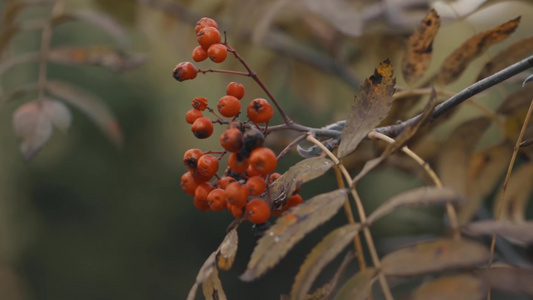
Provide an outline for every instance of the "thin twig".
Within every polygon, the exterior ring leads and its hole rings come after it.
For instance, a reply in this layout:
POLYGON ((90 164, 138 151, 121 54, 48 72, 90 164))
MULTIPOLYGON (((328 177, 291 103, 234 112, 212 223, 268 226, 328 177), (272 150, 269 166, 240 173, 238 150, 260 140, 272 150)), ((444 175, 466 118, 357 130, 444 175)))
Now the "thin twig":
POLYGON ((278 161, 288 153, 288 151, 298 144, 300 142, 305 139, 307 134, 303 134, 299 136, 290 143, 278 154, 277 159, 278 161))

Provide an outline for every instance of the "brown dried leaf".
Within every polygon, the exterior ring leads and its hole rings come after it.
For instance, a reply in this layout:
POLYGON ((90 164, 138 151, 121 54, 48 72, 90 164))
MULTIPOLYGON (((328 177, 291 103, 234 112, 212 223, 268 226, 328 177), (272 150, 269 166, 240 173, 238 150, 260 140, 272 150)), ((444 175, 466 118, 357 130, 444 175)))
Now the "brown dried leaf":
POLYGON ((62 47, 51 49, 49 53, 48 59, 52 62, 70 65, 100 65, 116 71, 126 71, 137 67, 144 63, 146 59, 146 57, 142 55, 133 55, 129 56, 113 47, 106 45, 94 45, 96 46, 78 47, 62 47))
POLYGON ((484 221, 479 221, 467 224, 462 228, 466 235, 474 236, 487 235, 492 235, 496 234, 501 236, 516 244, 523 246, 525 246, 533 243, 533 221, 517 223, 506 221, 499 221, 488 220, 484 221))
POLYGON ((19 32, 20 28, 18 25, 14 24, 8 26, 3 28, 0 32, 0 54, 2 54, 5 49, 9 44, 12 38, 19 32))
POLYGON ((508 95, 505 99, 500 105, 496 111, 498 114, 507 116, 508 115, 512 115, 517 113, 517 111, 521 111, 524 115, 526 113, 530 103, 533 96, 533 85, 526 85, 526 86, 508 95))
POLYGON ((415 31, 410 37, 407 47, 402 59, 402 73, 405 80, 408 85, 411 85, 418 81, 425 73, 429 67, 431 62, 433 47, 433 41, 440 27, 440 18, 436 11, 432 9, 421 22, 420 22, 415 31))
POLYGON ((227 271, 232 267, 237 252, 238 246, 238 236, 236 228, 235 228, 228 232, 228 233, 220 246, 218 255, 217 256, 217 264, 218 268, 227 271))
POLYGON ((315 279, 326 265, 332 260, 350 243, 361 228, 360 224, 349 224, 342 227, 338 228, 331 232, 318 244, 314 247, 301 266, 291 290, 291 300, 303 299, 308 293, 315 279))
POLYGON ((20 106, 13 114, 13 125, 15 133, 20 140, 21 144, 20 148, 24 158, 27 161, 31 160, 42 148, 44 146, 51 136, 53 131, 53 123, 44 111, 42 102, 38 101, 31 101, 20 106))
POLYGON ((454 240, 442 238, 426 243, 420 243, 414 246, 401 249, 387 255, 383 258, 382 265, 382 270, 386 275, 397 276, 411 276, 443 270, 471 266, 479 264, 487 261, 489 257, 489 250, 484 246, 476 242, 465 240, 454 240))
POLYGON ((336 190, 331 192, 316 196, 291 209, 281 217, 277 219, 276 223, 269 229, 259 241, 253 252, 245 272, 239 277, 244 281, 251 281, 259 277, 279 262, 294 245, 299 241, 308 233, 335 215, 336 213, 344 203, 346 195, 346 190, 336 190))
POLYGON ((227 299, 223 289, 222 286, 221 282, 218 276, 218 271, 215 267, 214 269, 210 276, 202 285, 203 294, 204 294, 206 300, 225 300, 227 299))
MULTIPOLYGON (((533 190, 533 185, 531 184, 533 176, 533 162, 530 162, 521 166, 513 172, 509 180, 505 193, 504 207, 502 207, 501 220, 505 220, 509 219, 515 222, 524 222, 526 219, 525 215, 526 213, 526 208, 530 199, 530 196, 533 190)), ((494 201, 494 215, 496 215, 499 208, 499 204, 501 197, 501 187, 500 192, 496 197, 496 201, 494 201)))
POLYGON ((372 286, 376 279, 377 271, 373 268, 368 268, 359 272, 348 280, 341 288, 337 294, 334 299, 337 300, 363 300, 367 299, 370 293, 372 286))
POLYGON ((370 131, 376 127, 386 116, 391 107, 393 99, 395 80, 393 77, 393 68, 389 60, 385 60, 379 66, 371 77, 365 80, 363 84, 360 86, 358 96, 355 100, 348 117, 342 134, 342 138, 338 150, 338 156, 341 158, 346 156, 353 152, 370 131))
POLYGON ((273 203, 272 207, 275 209, 281 209, 285 201, 296 189, 299 186, 322 175, 335 164, 329 159, 322 157, 313 157, 301 161, 290 168, 277 180, 273 184, 270 188, 271 199, 273 199, 273 203))
POLYGON ((115 119, 106 105, 101 100, 85 91, 82 90, 67 83, 58 81, 48 81, 46 88, 47 92, 67 102, 76 107, 86 114, 103 131, 116 146, 120 146, 122 143, 122 133, 117 121, 115 119))
POLYGON ((469 63, 482 54, 491 46, 504 40, 514 32, 520 21, 520 16, 514 19, 493 28, 487 31, 478 34, 472 37, 460 46, 451 54, 446 58, 442 64, 436 79, 436 83, 440 85, 445 85, 453 82, 458 79, 463 72, 468 67, 469 63))
POLYGON ((307 295, 306 300, 330 300, 337 286, 339 280, 340 280, 349 264, 355 257, 354 253, 350 250, 345 256, 343 260, 335 273, 334 277, 327 283, 321 287, 316 289, 312 293, 307 295))
POLYGON ((523 39, 509 46, 494 57, 488 62, 485 65, 479 74, 476 81, 479 81, 500 71, 505 68, 530 55, 533 51, 533 37, 523 39))
POLYGON ((469 300, 482 299, 486 296, 487 288, 480 279, 471 275, 462 274, 464 275, 460 275, 440 278, 436 280, 424 284, 418 288, 410 295, 409 300, 424 300, 428 299, 437 300, 447 300, 451 299, 458 300, 469 300))
POLYGON ((452 189, 431 187, 421 187, 401 193, 391 198, 379 206, 367 219, 368 225, 373 223, 385 215, 401 207, 406 207, 424 205, 443 205, 449 203, 458 203, 464 200, 461 195, 452 189))
POLYGON ((508 267, 501 267, 497 268, 482 269, 479 274, 482 280, 492 288, 496 290, 500 290, 518 294, 529 295, 527 296, 533 297, 533 271, 531 270, 508 267))

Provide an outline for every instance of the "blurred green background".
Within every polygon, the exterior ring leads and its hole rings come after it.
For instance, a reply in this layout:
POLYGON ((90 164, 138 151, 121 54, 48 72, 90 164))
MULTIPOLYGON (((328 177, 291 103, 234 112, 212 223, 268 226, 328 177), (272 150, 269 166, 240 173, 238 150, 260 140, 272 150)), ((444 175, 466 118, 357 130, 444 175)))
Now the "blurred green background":
MULTIPOLYGON (((379 62, 388 57, 398 66, 403 43, 413 27, 427 13, 427 7, 404 8, 405 16, 390 17, 378 16, 362 26, 360 36, 346 36, 325 17, 313 12, 304 2, 276 1, 138 1, 95 1, 67 0, 67 10, 84 9, 108 14, 123 23, 132 42, 131 51, 147 54, 149 60, 139 68, 122 75, 96 66, 69 66, 50 64, 48 77, 78 85, 104 100, 118 121, 124 133, 124 145, 118 150, 83 113, 73 108, 73 125, 66 136, 58 131, 32 162, 24 163, 11 123, 11 114, 24 101, 32 100, 32 96, 6 103, 0 111, 0 264, 0 299, 184 299, 205 259, 217 248, 233 218, 228 212, 199 212, 194 208, 191 197, 180 191, 180 177, 186 171, 181 162, 183 153, 190 148, 218 150, 218 127, 210 140, 196 140, 184 118, 194 96, 205 96, 213 103, 225 93, 225 86, 232 80, 246 85, 246 100, 264 96, 251 79, 218 74, 199 75, 195 80, 179 83, 171 77, 171 71, 178 62, 191 60, 190 54, 195 45, 194 24, 199 16, 215 17, 227 32, 228 40, 258 73, 293 118, 305 125, 319 127, 344 118, 357 90, 357 79, 367 77, 379 62), (279 40, 269 40, 265 31, 281 32, 291 43, 280 51, 279 40), (315 66, 340 65, 345 70, 330 72, 315 66), (173 3, 179 10, 155 8, 158 3, 173 3), (352 82, 338 75, 348 69, 352 82), (320 55, 307 57, 308 52, 320 55)), ((320 227, 295 247, 272 272, 256 282, 244 283, 237 278, 243 272, 256 241, 248 223, 239 228, 239 248, 236 263, 231 271, 219 273, 228 299, 278 299, 280 294, 289 292, 299 265, 311 248, 326 233, 347 221, 340 212, 337 217, 320 227)), ((496 16, 475 14, 465 22, 445 21, 435 44, 434 71, 441 60, 467 37, 515 17, 518 10, 523 16, 520 29, 511 39, 516 40, 527 35, 527 28, 532 28, 532 7, 526 3, 508 1, 504 7, 487 7, 488 12, 502 11, 496 16)), ((415 210, 401 212, 376 225, 374 233, 379 236, 442 232, 439 210, 415 210)), ((389 196, 423 183, 414 176, 389 169, 374 172, 361 183, 361 193, 370 211, 389 196)), ((52 45, 116 44, 103 30, 87 23, 71 22, 60 25, 54 30, 52 45)), ((37 80, 37 64, 24 64, 8 72, 1 80, 5 90, 10 90, 21 84, 37 80)), ((40 31, 29 31, 16 35, 5 57, 40 49, 40 31)), ((325 177, 303 187, 304 198, 336 188, 334 178, 329 172, 325 177)), ((17 22, 47 18, 51 6, 26 8, 17 18, 17 22)), ((272 135, 267 142, 277 153, 294 137, 294 133, 272 135)), ((203 68, 242 69, 233 59, 217 66, 208 62, 198 63, 203 68)), ((278 169, 282 172, 301 159, 293 152, 281 160, 278 169)), ((319 279, 326 283, 340 260, 336 260, 319 279)), ((361 1, 358 5, 370 5, 370 1, 361 1)), ((458 83, 456 89, 466 85, 458 83)))

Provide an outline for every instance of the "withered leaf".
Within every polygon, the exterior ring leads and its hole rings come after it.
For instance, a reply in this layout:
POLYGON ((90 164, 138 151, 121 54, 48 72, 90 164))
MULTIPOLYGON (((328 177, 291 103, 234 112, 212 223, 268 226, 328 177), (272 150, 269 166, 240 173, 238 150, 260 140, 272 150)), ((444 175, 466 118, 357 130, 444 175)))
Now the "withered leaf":
POLYGON ((395 80, 393 76, 393 68, 389 60, 386 60, 381 63, 372 76, 365 80, 359 89, 358 95, 353 104, 345 125, 338 150, 338 156, 341 158, 346 156, 353 152, 370 131, 376 127, 386 116, 391 107, 393 99, 395 80))
POLYGON ((533 37, 523 39, 509 46, 503 50, 489 61, 485 65, 479 74, 476 81, 479 81, 498 72, 516 62, 524 58, 529 55, 533 52, 533 37))
MULTIPOLYGON (((533 186, 531 183, 533 176, 533 162, 530 162, 521 166, 513 172, 509 180, 504 196, 504 203, 501 214, 501 220, 505 220, 509 219, 515 222, 524 222, 526 219, 525 215, 527 206, 530 198, 529 197, 533 190, 533 186)), ((495 197, 494 211, 494 215, 497 215, 501 198, 501 188, 500 193, 495 197)))
POLYGON ((354 253, 350 250, 345 256, 332 279, 324 285, 318 288, 311 293, 307 295, 306 300, 330 300, 336 288, 339 281, 340 280, 349 264, 355 257, 354 253))
POLYGON ((377 271, 373 268, 368 268, 359 272, 350 278, 341 288, 337 294, 334 299, 337 300, 366 300, 370 294, 371 288, 376 279, 377 271))
POLYGON ((52 135, 53 129, 53 124, 51 120, 44 111, 42 101, 31 101, 20 106, 13 114, 13 125, 15 133, 19 139, 21 144, 20 148, 24 158, 27 161, 31 160, 42 148, 52 135))
POLYGON ((338 0, 321 1, 305 0, 303 2, 305 6, 315 13, 323 17, 334 27, 341 32, 350 36, 359 36, 362 34, 363 26, 363 19, 359 11, 358 7, 346 1, 338 0))
POLYGON ((95 122, 95 123, 108 137, 116 146, 120 146, 122 143, 122 133, 118 123, 108 108, 100 99, 89 93, 71 85, 65 82, 51 80, 47 82, 46 90, 51 94, 78 108, 79 109, 95 122))
POLYGON ((116 21, 116 20, 105 13, 87 10, 78 10, 74 11, 70 11, 64 15, 61 16, 61 19, 67 19, 79 20, 87 22, 101 29, 108 34, 114 38, 119 42, 120 46, 124 48, 128 48, 131 46, 131 42, 128 36, 126 31, 121 24, 116 21))
POLYGON ((360 224, 349 224, 336 229, 324 237, 322 241, 313 248, 301 266, 291 290, 291 300, 303 299, 308 293, 315 279, 326 265, 332 260, 350 243, 361 228, 360 224))
POLYGON ((126 71, 137 67, 144 63, 146 59, 146 57, 142 55, 127 55, 123 52, 111 46, 105 45, 94 45, 96 46, 76 47, 59 47, 50 50, 48 58, 51 62, 60 63, 70 65, 100 65, 115 71, 126 71))
POLYGON ((342 189, 318 195, 291 209, 281 217, 277 219, 276 223, 267 231, 259 241, 252 254, 246 270, 240 277, 243 281, 251 281, 259 277, 279 262, 294 245, 299 241, 308 233, 335 215, 336 213, 344 203, 347 191, 342 189))
POLYGON ((215 251, 209 256, 200 269, 197 275, 196 280, 194 284, 191 288, 188 295, 187 300, 194 300, 198 286, 206 281, 212 276, 213 272, 217 272, 216 265, 216 256, 218 252, 218 249, 215 251))
POLYGON ((406 207, 424 205, 443 205, 449 203, 457 203, 462 201, 463 197, 453 189, 446 188, 426 187, 421 187, 404 192, 394 196, 382 204, 368 217, 367 221, 370 225, 385 215, 401 207, 406 207))
POLYGON ((533 221, 516 223, 508 221, 501 221, 486 220, 469 223, 463 227, 464 233, 471 236, 490 235, 496 234, 505 238, 514 243, 525 246, 533 243, 533 221))
POLYGON ((0 32, 0 54, 4 53, 3 52, 9 44, 12 38, 19 32, 20 28, 17 24, 12 24, 8 26, 3 28, 0 32))
POLYGON ((402 72, 404 79, 408 85, 411 85, 423 77, 430 65, 433 51, 433 41, 440 27, 440 18, 436 11, 433 8, 419 24, 410 38, 408 42, 407 47, 402 59, 402 72))
POLYGON ((416 245, 398 250, 387 255, 383 258, 382 265, 382 270, 386 275, 397 276, 411 276, 449 269, 471 266, 479 264, 488 261, 489 253, 485 246, 476 242, 465 240, 454 240, 442 238, 426 243, 420 243, 416 245))
POLYGON ((482 54, 491 46, 504 40, 514 32, 520 21, 520 16, 514 19, 472 37, 466 41, 447 57, 442 64, 436 79, 436 83, 440 85, 445 85, 453 82, 458 79, 463 72, 471 62, 482 54))
POLYGON ((273 184, 270 190, 271 199, 273 199, 273 208, 281 208, 284 203, 283 201, 291 195, 296 189, 296 188, 304 183, 319 177, 332 167, 334 164, 331 160, 323 157, 314 157, 312 158, 305 159, 291 167, 277 180, 273 184))
POLYGON ((510 115, 515 114, 519 110, 523 110, 524 115, 525 114, 530 103, 532 98, 533 92, 533 85, 526 85, 525 87, 514 92, 508 95, 500 105, 496 111, 498 114, 505 115, 510 115))
POLYGON ((480 271, 480 278, 492 288, 498 290, 506 291, 508 292, 527 295, 533 298, 533 271, 528 269, 521 269, 509 267, 499 267, 495 268, 484 269, 480 271))
POLYGON ((46 115, 50 120, 54 126, 64 132, 68 130, 71 124, 72 119, 70 111, 63 102, 47 99, 42 100, 42 105, 43 110, 46 115))
POLYGON ((202 289, 206 300, 225 300, 227 299, 223 289, 222 286, 221 282, 218 276, 218 271, 215 267, 212 273, 211 271, 211 275, 207 278, 207 280, 202 283, 202 289))
POLYGON ((469 300, 482 299, 486 296, 487 288, 483 282, 478 278, 471 275, 462 274, 448 277, 443 277, 422 285, 413 292, 408 299, 413 300, 424 300, 428 299, 437 300, 446 300, 450 299, 459 300, 469 300))
POLYGON ((237 252, 238 246, 238 236, 236 228, 235 228, 230 231, 227 234, 219 248, 219 252, 217 255, 217 264, 218 268, 227 271, 232 267, 237 252))

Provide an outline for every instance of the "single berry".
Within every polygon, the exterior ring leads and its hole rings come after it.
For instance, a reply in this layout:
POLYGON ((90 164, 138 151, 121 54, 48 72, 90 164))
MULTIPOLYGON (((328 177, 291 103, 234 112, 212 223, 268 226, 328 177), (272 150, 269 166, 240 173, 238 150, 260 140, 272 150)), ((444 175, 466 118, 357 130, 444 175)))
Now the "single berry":
POLYGON ((244 185, 248 188, 250 197, 251 196, 258 196, 262 194, 266 189, 267 186, 265 181, 262 177, 258 176, 253 176, 248 179, 244 185))
POLYGON ((303 202, 303 198, 298 194, 297 194, 290 196, 285 206, 285 209, 287 209, 298 205, 302 203, 303 202))
POLYGON ((243 213, 244 207, 242 206, 236 206, 229 203, 227 203, 227 208, 230 212, 235 218, 239 218, 243 213))
POLYGON ((261 123, 265 123, 269 121, 273 116, 274 112, 271 106, 268 101, 262 98, 257 98, 250 102, 247 109, 248 118, 253 122, 257 124, 261 123))
POLYGON ((191 173, 187 172, 181 176, 181 188, 188 194, 194 196, 196 188, 197 188, 198 184, 194 179, 191 173))
POLYGON ((204 139, 209 137, 212 135, 213 131, 213 126, 212 122, 209 118, 205 117, 201 117, 197 119, 196 119, 192 125, 191 130, 195 136, 196 137, 200 139, 204 139))
POLYGON ((206 182, 199 184, 195 191, 194 198, 194 205, 199 209, 203 211, 208 210, 210 209, 208 204, 207 201, 207 197, 208 195, 213 189, 212 185, 206 182))
POLYGON ((208 181, 211 180, 212 177, 208 177, 200 174, 198 170, 199 169, 191 169, 189 172, 191 173, 194 180, 199 183, 203 183, 208 181))
POLYGON ((225 45, 221 44, 212 44, 207 51, 208 56, 213 62, 217 63, 221 63, 226 60, 227 54, 227 49, 225 45))
POLYGON ((263 146, 264 138, 264 134, 260 131, 254 128, 251 129, 246 132, 245 132, 243 136, 244 142, 243 148, 241 152, 241 154, 245 156, 245 157, 249 157, 252 151, 255 149, 263 146))
POLYGON ((211 210, 217 211, 222 210, 227 208, 225 192, 223 189, 214 189, 208 194, 207 198, 207 202, 210 207, 211 210))
POLYGON ((200 30, 206 27, 213 27, 218 29, 218 25, 215 20, 212 19, 207 17, 203 17, 197 22, 195 28, 195 32, 198 34, 200 30))
POLYGON ((203 111, 207 108, 208 102, 208 101, 206 98, 202 97, 195 97, 192 101, 191 103, 192 107, 201 111, 203 111))
POLYGON ((210 207, 206 200, 198 198, 194 198, 194 199, 193 203, 196 208, 201 211, 209 211, 210 209, 210 207))
POLYGON ((226 90, 226 94, 229 95, 233 96, 240 100, 243 98, 245 91, 244 85, 241 84, 236 82, 230 82, 227 87, 226 90))
POLYGON ((203 155, 198 161, 197 165, 198 173, 203 176, 211 178, 215 175, 219 168, 219 160, 215 157, 211 155, 203 155))
POLYGON ((225 176, 221 178, 217 181, 217 184, 218 188, 225 189, 231 183, 236 182, 236 179, 230 176, 225 176))
POLYGON ((246 171, 248 168, 249 164, 249 160, 238 153, 233 153, 229 156, 228 161, 228 165, 230 169, 238 173, 242 173, 246 171))
POLYGON ((193 49, 192 56, 193 60, 197 62, 200 62, 206 59, 207 59, 208 55, 207 51, 200 46, 198 46, 193 49))
POLYGON ((230 128, 223 132, 220 138, 220 142, 222 147, 227 151, 232 152, 238 152, 243 146, 243 134, 239 129, 235 128, 230 128))
POLYGON ((195 120, 201 117, 203 117, 202 111, 193 108, 186 113, 185 118, 187 123, 192 124, 193 124, 195 120))
POLYGON ((272 173, 276 169, 277 165, 277 158, 273 151, 266 147, 261 147, 252 151, 250 157, 249 162, 253 169, 255 169, 258 173, 262 175, 266 175, 272 173))
POLYGON ((240 101, 236 98, 234 96, 230 96, 226 95, 221 98, 217 104, 218 111, 224 116, 229 118, 234 117, 240 113, 241 105, 240 101))
POLYGON ((281 177, 281 174, 276 172, 271 174, 270 173, 269 181, 269 185, 273 184, 273 183, 281 177))
POLYGON ((247 167, 246 174, 249 176, 247 177, 261 176, 261 174, 254 169, 253 169, 251 165, 248 165, 248 169, 247 167))
POLYGON ((245 210, 245 216, 247 220, 255 224, 263 224, 269 219, 271 215, 271 211, 269 205, 264 201, 262 199, 256 198, 247 203, 245 210))
POLYGON ((197 34, 197 40, 199 44, 203 49, 208 50, 211 45, 216 44, 220 44, 221 42, 221 37, 220 33, 218 29, 214 27, 205 27, 200 30, 197 34))
POLYGON ((198 71, 198 70, 192 63, 188 62, 182 62, 178 64, 177 64, 173 71, 173 76, 176 80, 181 82, 182 81, 196 78, 198 71))
POLYGON ((196 169, 197 167, 198 160, 203 156, 203 152, 199 149, 189 149, 184 153, 183 162, 186 167, 190 169, 196 169))
POLYGON ((225 190, 226 199, 231 205, 243 207, 246 203, 249 195, 249 192, 247 188, 240 183, 238 182, 233 182, 228 185, 225 190))

